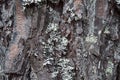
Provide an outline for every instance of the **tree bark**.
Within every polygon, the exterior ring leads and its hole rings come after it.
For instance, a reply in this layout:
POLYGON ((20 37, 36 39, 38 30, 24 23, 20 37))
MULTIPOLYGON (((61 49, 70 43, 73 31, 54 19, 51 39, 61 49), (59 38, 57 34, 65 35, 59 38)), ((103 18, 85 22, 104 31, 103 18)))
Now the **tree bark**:
POLYGON ((120 80, 120 18, 119 20, 120 15, 119 0, 43 0, 36 2, 21 0, 0 0, 0 64, 0 80, 120 80))

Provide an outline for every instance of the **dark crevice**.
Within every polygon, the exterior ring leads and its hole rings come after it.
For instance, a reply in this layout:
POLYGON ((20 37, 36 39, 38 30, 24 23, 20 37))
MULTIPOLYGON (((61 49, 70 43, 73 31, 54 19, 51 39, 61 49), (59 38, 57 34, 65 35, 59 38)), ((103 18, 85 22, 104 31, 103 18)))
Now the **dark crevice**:
POLYGON ((47 1, 47 5, 48 5, 61 14, 62 14, 63 10, 64 2, 61 0, 57 3, 53 3, 49 0, 47 1))
POLYGON ((120 62, 119 62, 117 67, 116 76, 116 80, 120 80, 120 62))

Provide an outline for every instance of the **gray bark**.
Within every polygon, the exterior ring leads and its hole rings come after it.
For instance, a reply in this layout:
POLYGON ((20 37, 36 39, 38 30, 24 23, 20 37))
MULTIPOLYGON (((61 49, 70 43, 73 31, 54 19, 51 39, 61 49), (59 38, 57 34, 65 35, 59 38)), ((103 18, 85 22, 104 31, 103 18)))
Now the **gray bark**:
POLYGON ((38 3, 39 2, 31 3, 32 2, 27 3, 20 0, 0 0, 0 64, 0 80, 120 80, 120 18, 119 20, 120 14, 120 10, 119 6, 120 2, 119 0, 42 0, 38 3))

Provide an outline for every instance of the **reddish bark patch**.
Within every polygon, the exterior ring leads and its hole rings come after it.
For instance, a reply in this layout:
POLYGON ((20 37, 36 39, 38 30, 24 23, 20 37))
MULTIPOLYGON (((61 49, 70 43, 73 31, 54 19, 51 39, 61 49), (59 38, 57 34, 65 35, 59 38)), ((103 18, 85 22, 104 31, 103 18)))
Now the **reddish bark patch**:
POLYGON ((19 47, 20 39, 26 39, 27 37, 27 32, 25 24, 26 19, 23 10, 22 12, 22 7, 20 2, 18 1, 20 0, 16 0, 16 27, 14 31, 12 32, 17 32, 17 37, 16 35, 15 40, 13 44, 12 42, 9 48, 9 52, 6 57, 7 57, 5 65, 6 69, 6 73, 11 73, 9 72, 19 70, 17 69, 16 68, 14 65, 14 62, 17 57, 21 51, 22 50, 22 46, 21 48, 22 45, 20 46, 19 47), (16 69, 16 70, 12 70, 15 69, 16 69))
POLYGON ((21 10, 23 10, 21 4, 20 6, 20 2, 18 1, 16 1, 16 30, 19 34, 20 37, 24 38, 28 35, 26 35, 27 33, 25 32, 27 32, 25 28, 25 21, 26 19, 23 11, 21 10))
POLYGON ((106 10, 105 12, 106 6, 106 2, 103 0, 97 0, 96 7, 96 13, 97 17, 102 18, 104 18, 106 14, 106 10))
POLYGON ((6 65, 6 69, 11 69, 13 64, 13 61, 18 54, 19 53, 19 49, 17 44, 12 44, 9 49, 9 53, 7 55, 7 59, 5 65, 6 65))
POLYGON ((80 18, 82 18, 82 14, 81 16, 82 12, 81 8, 82 6, 82 0, 74 0, 74 6, 75 14, 80 18))

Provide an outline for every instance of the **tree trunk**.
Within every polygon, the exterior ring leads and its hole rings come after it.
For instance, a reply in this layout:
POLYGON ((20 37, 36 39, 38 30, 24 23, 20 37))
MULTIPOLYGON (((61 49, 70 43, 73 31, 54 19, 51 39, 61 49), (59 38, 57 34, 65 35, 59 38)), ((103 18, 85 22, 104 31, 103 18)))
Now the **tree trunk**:
POLYGON ((0 0, 0 64, 0 80, 120 80, 120 17, 120 1, 118 0, 34 0, 34 2, 27 0, 0 0))

